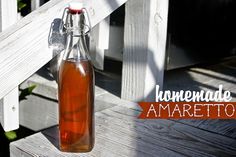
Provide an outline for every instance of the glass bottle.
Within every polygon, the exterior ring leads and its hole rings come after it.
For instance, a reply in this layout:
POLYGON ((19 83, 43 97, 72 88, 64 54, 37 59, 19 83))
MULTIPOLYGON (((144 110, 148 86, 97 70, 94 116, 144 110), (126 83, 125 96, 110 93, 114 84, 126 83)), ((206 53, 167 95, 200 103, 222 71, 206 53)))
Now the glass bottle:
POLYGON ((66 47, 62 61, 60 65, 59 72, 59 127, 60 147, 61 151, 72 152, 88 152, 92 150, 94 143, 94 70, 90 60, 88 50, 85 39, 86 34, 88 31, 87 26, 85 23, 85 13, 81 4, 75 3, 77 4, 69 4, 69 6, 66 10, 66 21, 64 26, 67 36, 66 47))

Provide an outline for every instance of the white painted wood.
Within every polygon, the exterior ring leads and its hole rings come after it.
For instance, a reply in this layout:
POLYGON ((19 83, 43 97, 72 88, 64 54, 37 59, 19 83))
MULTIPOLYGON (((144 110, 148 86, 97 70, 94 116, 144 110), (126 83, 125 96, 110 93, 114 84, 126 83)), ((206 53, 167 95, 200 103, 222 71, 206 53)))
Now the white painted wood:
POLYGON ((27 97, 27 100, 24 100, 20 102, 20 108, 19 106, 20 116, 20 125, 21 125, 35 131, 37 131, 48 128, 49 127, 54 126, 58 124, 58 102, 48 99, 47 98, 33 95, 31 95, 27 97))
POLYGON ((168 5, 168 0, 129 0, 126 4, 125 26, 124 37, 124 47, 123 62, 122 85, 122 98, 134 101, 139 101, 143 100, 148 101, 155 101, 155 89, 156 83, 162 87, 163 81, 164 69, 165 53, 166 41, 167 27, 168 5))
POLYGON ((0 101, 0 120, 2 127, 3 125, 4 131, 9 131, 13 130, 18 129, 19 125, 19 108, 18 91, 18 87, 14 89, 8 94, 3 98, 0 101))
MULTIPOLYGON (((5 97, 0 100, 1 101, 0 108, 0 112, 1 116, 0 120, 3 127, 5 131, 8 131, 17 129, 19 126, 19 112, 18 107, 19 109, 18 92, 18 86, 16 86, 11 92, 6 95, 5 96, 5 97)), ((0 0, 0 32, 4 31, 6 29, 10 26, 14 24, 17 20, 18 16, 17 11, 17 1, 15 0, 7 0, 9 1, 4 0, 0 0)))
MULTIPOLYGON (((18 85, 30 76, 46 63, 52 58, 52 50, 48 46, 48 37, 49 29, 51 24, 55 18, 60 18, 65 7, 71 0, 52 0, 47 3, 30 14, 26 17, 21 20, 16 24, 0 34, 0 90, 0 99, 12 90, 18 85)), ((85 6, 88 11, 91 21, 92 26, 94 26, 101 21, 128 0, 120 0, 112 1, 102 0, 98 1, 92 0, 87 0, 85 6)))
POLYGON ((105 69, 104 68, 104 55, 105 51, 109 48, 109 42, 110 24, 110 16, 108 16, 93 28, 91 35, 90 44, 91 57, 95 67, 101 70, 105 69))
POLYGON ((122 61, 122 57, 124 45, 124 27, 122 26, 110 25, 109 45, 108 50, 105 51, 105 56, 114 60, 121 61, 122 61))
POLYGON ((16 22, 18 16, 17 13, 17 0, 0 0, 0 32, 1 32, 7 28, 12 25, 16 22))
POLYGON ((86 7, 88 10, 91 20, 92 27, 93 26, 94 26, 100 22, 101 22, 101 20, 107 17, 111 13, 127 1, 128 0, 98 0, 100 1, 94 0, 87 0, 83 2, 87 3, 86 4, 86 7))
POLYGON ((110 16, 107 17, 98 24, 99 26, 99 30, 98 34, 99 36, 97 42, 97 47, 101 49, 108 49, 109 45, 109 38, 110 22, 110 16))
POLYGON ((40 0, 31 0, 31 11, 33 11, 40 7, 40 0))

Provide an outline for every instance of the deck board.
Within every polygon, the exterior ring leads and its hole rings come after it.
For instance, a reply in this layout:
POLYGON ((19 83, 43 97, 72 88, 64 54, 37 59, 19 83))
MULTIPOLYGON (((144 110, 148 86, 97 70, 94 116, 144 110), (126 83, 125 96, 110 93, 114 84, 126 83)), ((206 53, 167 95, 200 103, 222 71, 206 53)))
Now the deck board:
MULTIPOLYGON (((172 70, 165 73, 165 77, 164 88, 166 90, 173 90, 177 91, 182 90, 193 90, 197 91, 202 90, 209 90, 214 91, 218 89, 220 84, 224 85, 223 86, 223 90, 228 90, 231 92, 232 100, 230 101, 235 102, 236 100, 236 57, 232 57, 226 60, 213 64, 205 65, 201 65, 188 68, 172 70)), ((220 119, 212 120, 192 120, 180 119, 179 122, 209 131, 236 139, 236 120, 218 120, 220 119)))
POLYGON ((54 127, 15 142, 11 143, 10 147, 12 154, 17 154, 18 151, 23 156, 59 156, 57 157, 66 156, 125 156, 129 157, 136 156, 134 157, 157 156, 189 156, 191 153, 191 156, 236 156, 236 139, 231 138, 187 125, 169 120, 145 120, 137 119, 137 115, 141 112, 136 109, 138 108, 119 106, 119 105, 96 113, 96 143, 92 152, 84 154, 68 153, 63 153, 58 150, 58 128, 54 127))

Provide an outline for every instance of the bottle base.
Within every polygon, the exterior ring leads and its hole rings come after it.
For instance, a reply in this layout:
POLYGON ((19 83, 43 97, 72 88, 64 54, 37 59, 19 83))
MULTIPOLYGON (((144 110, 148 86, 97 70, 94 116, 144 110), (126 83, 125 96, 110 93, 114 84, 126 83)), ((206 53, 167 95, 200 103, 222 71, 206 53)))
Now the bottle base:
POLYGON ((94 146, 89 146, 85 145, 83 146, 79 145, 81 146, 60 146, 60 151, 64 152, 79 153, 86 153, 92 151, 93 147, 94 146))

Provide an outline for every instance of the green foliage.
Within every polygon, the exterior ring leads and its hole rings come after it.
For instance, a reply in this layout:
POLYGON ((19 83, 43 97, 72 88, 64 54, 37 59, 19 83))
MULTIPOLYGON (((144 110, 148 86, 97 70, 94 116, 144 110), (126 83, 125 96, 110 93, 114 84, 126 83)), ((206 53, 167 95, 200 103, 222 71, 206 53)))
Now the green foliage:
POLYGON ((32 94, 33 89, 37 86, 35 85, 33 85, 29 87, 22 90, 19 97, 19 101, 21 101, 27 99, 26 97, 31 94, 32 94))
POLYGON ((13 140, 17 138, 17 135, 15 131, 8 131, 10 132, 5 132, 5 135, 7 139, 11 141, 12 140, 13 140))
POLYGON ((22 2, 22 0, 17 0, 17 3, 18 11, 20 11, 25 7, 27 6, 26 3, 22 2))

